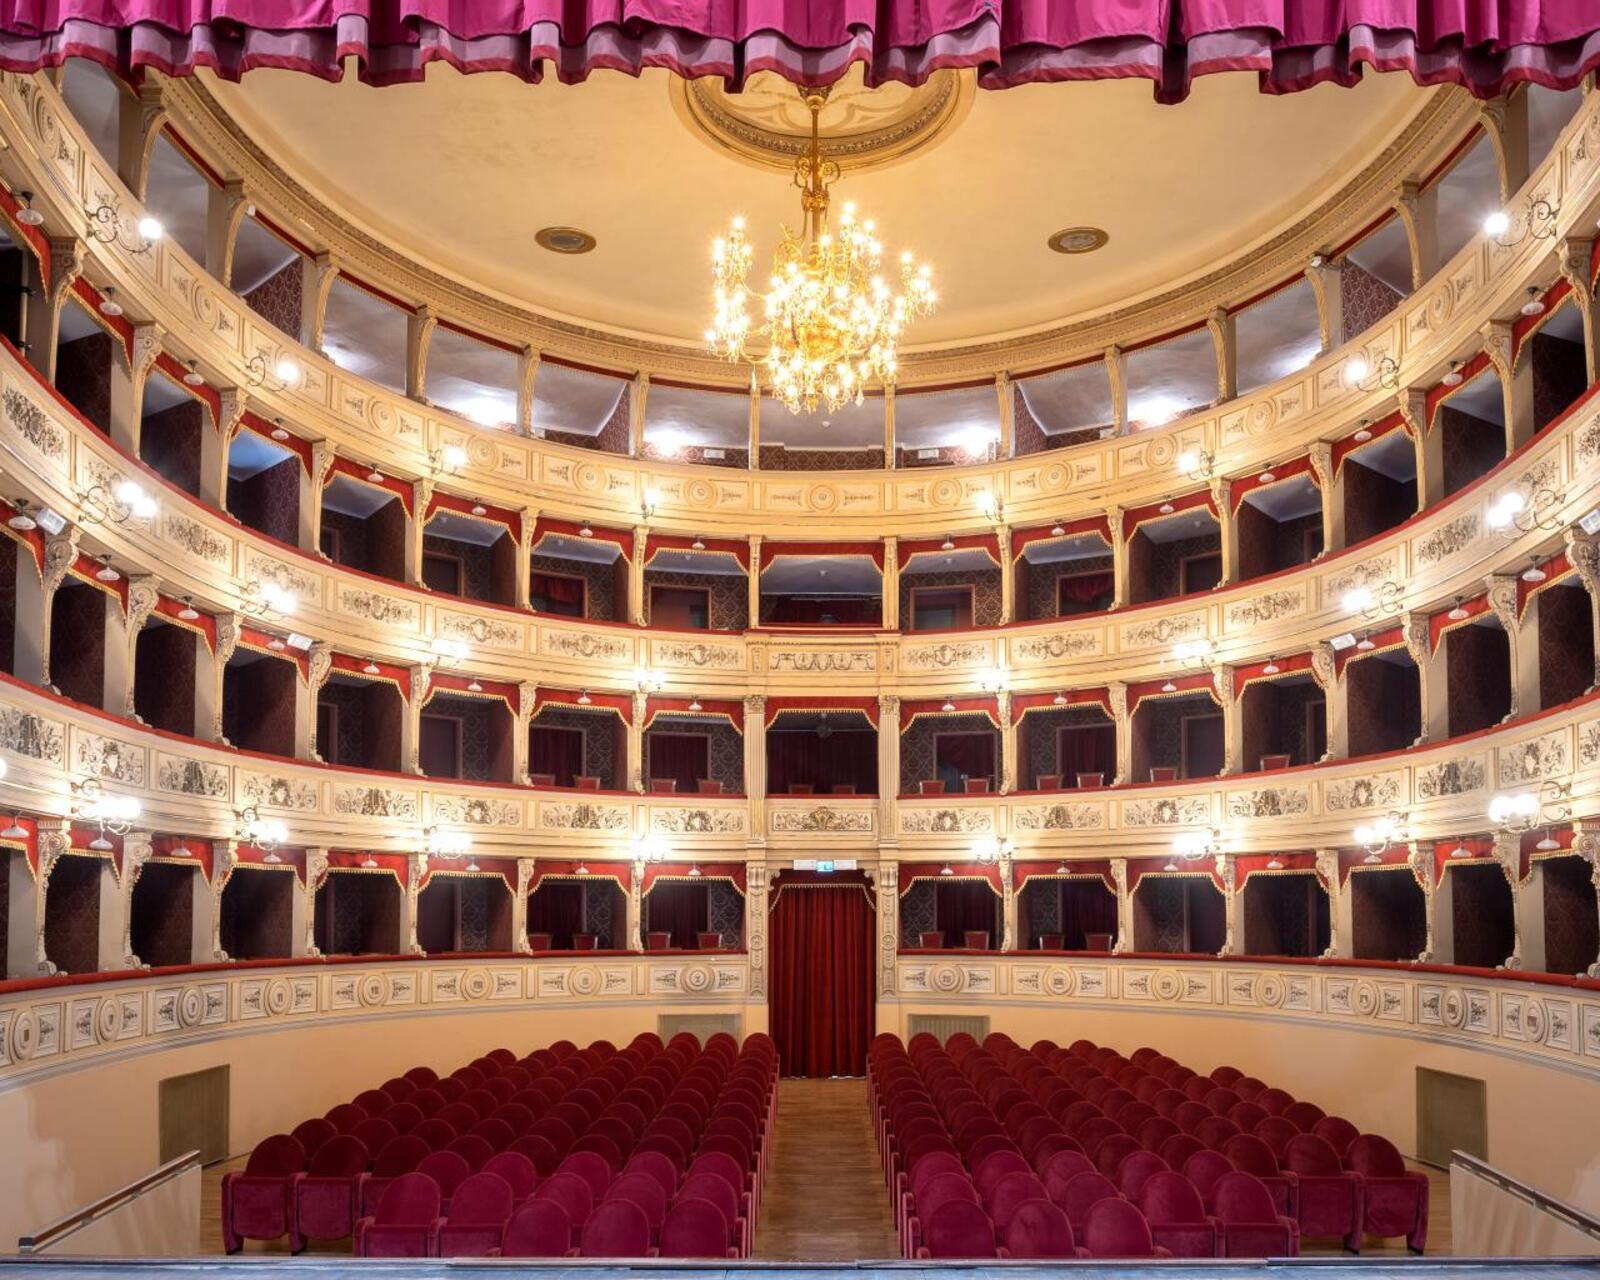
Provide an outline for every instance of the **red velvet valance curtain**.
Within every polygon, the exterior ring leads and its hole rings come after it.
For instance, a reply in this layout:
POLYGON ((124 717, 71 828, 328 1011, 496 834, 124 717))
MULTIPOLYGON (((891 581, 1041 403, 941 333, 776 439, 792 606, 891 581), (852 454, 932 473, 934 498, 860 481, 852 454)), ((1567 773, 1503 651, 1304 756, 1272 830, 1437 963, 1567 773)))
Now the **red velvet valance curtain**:
POLYGON ((875 987, 874 964, 875 914, 863 882, 845 881, 835 885, 784 884, 771 909, 771 1032, 779 1051, 782 1074, 807 1077, 858 1076, 864 1073, 867 1046, 873 1033, 875 987))
POLYGON ((1181 101, 1195 77, 1220 71, 1254 70, 1264 92, 1285 93, 1322 83, 1354 84, 1366 65, 1409 72, 1420 84, 1456 83, 1487 99, 1524 80, 1569 89, 1600 62, 1600 9, 1590 0, 1275 0, 957 0, 941 4, 886 0, 876 5, 824 0, 795 5, 773 0, 629 0, 474 0, 349 0, 339 5, 286 5, 270 0, 134 0, 114 6, 99 0, 14 0, 0 7, 0 65, 19 72, 56 65, 71 55, 91 57, 124 73, 147 66, 178 76, 205 65, 229 80, 262 65, 340 79, 345 56, 358 58, 360 78, 375 85, 420 80, 429 61, 446 61, 463 72, 498 70, 535 82, 552 72, 563 81, 579 81, 598 68, 637 73, 662 66, 682 76, 722 76, 738 85, 756 71, 771 70, 802 84, 831 83, 859 60, 871 85, 893 80, 919 82, 940 67, 974 67, 987 89, 1054 80, 1135 77, 1151 80, 1159 102, 1181 101))

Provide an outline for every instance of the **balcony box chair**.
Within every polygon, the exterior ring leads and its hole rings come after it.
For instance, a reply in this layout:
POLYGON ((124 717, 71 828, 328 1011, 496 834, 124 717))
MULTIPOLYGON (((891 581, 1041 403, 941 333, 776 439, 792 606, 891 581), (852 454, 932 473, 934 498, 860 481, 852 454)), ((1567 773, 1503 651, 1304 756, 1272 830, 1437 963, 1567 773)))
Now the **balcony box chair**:
POLYGON ((529 932, 528 937, 530 950, 535 953, 553 950, 553 939, 551 933, 535 932, 529 932))
POLYGON ((1171 1171, 1168 1163, 1159 1156, 1141 1148, 1132 1152, 1123 1158, 1118 1166, 1114 1176, 1119 1192, 1131 1202, 1139 1203, 1141 1193, 1146 1183, 1157 1174, 1171 1171))
POLYGON ((650 789, 652 793, 675 793, 677 789, 676 779, 650 778, 650 789))
POLYGON ((572 947, 573 951, 593 951, 598 949, 598 938, 596 934, 590 933, 574 933, 572 947))
POLYGON ((1045 933, 1038 936, 1037 944, 1039 949, 1047 951, 1059 951, 1064 949, 1065 937, 1064 933, 1045 933))
POLYGON ((1272 772, 1286 769, 1290 767, 1291 759, 1291 753, 1271 753, 1260 756, 1259 768, 1261 772, 1272 772))
POLYGON ((294 1177, 305 1169, 306 1159, 303 1147, 291 1135, 279 1134, 266 1138, 254 1148, 243 1171, 225 1174, 221 1183, 222 1231, 226 1253, 237 1253, 245 1239, 274 1240, 290 1233, 292 1218, 292 1185, 294 1177))
POLYGON ((1299 1255, 1299 1229, 1295 1220, 1277 1212, 1271 1192, 1258 1179, 1247 1173, 1236 1172, 1223 1175, 1215 1186, 1215 1214, 1221 1225, 1224 1256, 1261 1258, 1299 1255))
POLYGON ((942 795, 945 791, 945 785, 942 779, 925 779, 919 781, 919 793, 923 795, 942 795))
POLYGON ((648 931, 645 936, 646 951, 664 951, 669 949, 671 945, 671 933, 666 931, 648 931))
POLYGON ((998 1257, 993 1222, 980 1206, 969 1201, 955 1200, 940 1205, 928 1218, 923 1242, 916 1251, 916 1258, 939 1259, 967 1259, 998 1257))
POLYGON ((724 1218, 728 1232, 728 1245, 735 1250, 735 1256, 748 1257, 751 1246, 751 1223, 741 1212, 739 1194, 726 1180, 710 1173, 694 1174, 685 1179, 675 1198, 675 1204, 697 1199, 708 1201, 716 1206, 724 1218))
POLYGON ((661 1225, 664 1220, 668 1204, 668 1196, 659 1183, 647 1173, 624 1173, 612 1183, 605 1196, 605 1201, 626 1200, 638 1206, 645 1214, 650 1230, 650 1243, 658 1243, 661 1225))
POLYGON ((600 791, 601 777, 594 775, 577 775, 574 779, 574 785, 576 789, 590 791, 600 791))
POLYGON ((1076 774, 1077 789, 1086 790, 1103 788, 1105 776, 1103 772, 1085 772, 1076 774))
POLYGON ((830 788, 831 794, 842 796, 853 796, 857 794, 857 789, 855 784, 851 783, 843 783, 839 784, 835 784, 830 788))
POLYGON ((723 793, 724 788, 721 780, 700 778, 696 781, 696 789, 698 794, 719 795, 723 793))
POLYGON ((1361 1174, 1345 1170, 1333 1148, 1315 1135, 1301 1134, 1289 1141, 1284 1162, 1298 1181, 1300 1233, 1302 1237, 1342 1237, 1346 1250, 1359 1253, 1365 1219, 1364 1180, 1361 1174))
POLYGON ((529 773, 529 785, 536 787, 554 787, 556 783, 556 775, 552 773, 529 773))
POLYGON ((581 1231, 578 1256, 592 1258, 634 1258, 656 1256, 656 1251, 650 1244, 651 1231, 645 1211, 630 1199, 606 1200, 594 1208, 581 1231))
POLYGON ((987 951, 990 946, 990 932, 986 930, 968 930, 963 932, 963 947, 968 950, 987 951))
POLYGON ((1170 783, 1178 780, 1178 769, 1174 766, 1151 766, 1150 771, 1150 781, 1156 783, 1170 783))
POLYGON ((438 1252, 441 1257, 489 1257, 502 1246, 503 1233, 513 1213, 515 1196, 511 1184, 497 1174, 480 1172, 471 1175, 460 1184, 451 1198, 448 1215, 438 1234, 438 1252))
POLYGON ((300 1143, 304 1154, 307 1159, 315 1155, 316 1151, 327 1141, 338 1135, 338 1131, 332 1123, 325 1118, 317 1117, 302 1122, 291 1131, 290 1136, 300 1143))
POLYGON ((1262 1182, 1272 1196, 1277 1213, 1293 1218, 1298 1217, 1298 1181, 1295 1175, 1282 1170, 1276 1157, 1268 1146, 1254 1135, 1240 1134, 1228 1140, 1221 1149, 1238 1171, 1250 1174, 1262 1182))
POLYGON ((354 1135, 338 1135, 319 1148, 311 1158, 307 1173, 294 1175, 290 1239, 291 1253, 301 1253, 309 1239, 341 1239, 351 1236, 360 1217, 361 1185, 370 1163, 367 1147, 354 1135))
POLYGON ((1003 1255, 1010 1258, 1027 1259, 1068 1259, 1086 1256, 1084 1252, 1076 1247, 1072 1227, 1066 1215, 1058 1206, 1046 1199, 1033 1199, 1018 1205, 1007 1224, 1003 1255))
POLYGON ((481 1172, 494 1174, 504 1179, 512 1189, 514 1206, 519 1207, 531 1197, 537 1187, 539 1177, 536 1167, 527 1155, 512 1150, 507 1150, 497 1154, 488 1161, 481 1172))
POLYGON ((1219 1223, 1207 1214, 1198 1191, 1191 1182, 1180 1173, 1166 1171, 1154 1175, 1145 1183, 1137 1202, 1149 1226, 1154 1243, 1166 1249, 1175 1257, 1215 1257, 1221 1255, 1222 1245, 1219 1223))
POLYGON ((696 931, 695 938, 696 949, 704 951, 722 950, 722 935, 717 930, 696 931))
POLYGON ((991 788, 991 780, 987 777, 969 777, 964 780, 964 791, 968 794, 987 794, 991 788))
POLYGON ((422 1172, 412 1172, 394 1179, 384 1191, 373 1216, 360 1219, 355 1227, 354 1252, 357 1257, 413 1258, 437 1256, 438 1234, 444 1222, 440 1212, 440 1188, 433 1178, 422 1172))
POLYGON ((1181 1172, 1197 1187, 1207 1212, 1213 1212, 1213 1198, 1217 1181, 1224 1175, 1234 1171, 1231 1161, 1222 1153, 1205 1149, 1195 1153, 1185 1161, 1181 1172))
POLYGON ((1399 1152, 1388 1140, 1378 1135, 1366 1134, 1356 1138, 1347 1151, 1345 1165, 1364 1179, 1364 1230, 1367 1235, 1383 1238, 1404 1236, 1409 1250, 1420 1255, 1424 1250, 1428 1225, 1430 1184, 1425 1173, 1406 1168, 1399 1152))
POLYGON ((708 1200, 696 1198, 680 1200, 667 1212, 660 1231, 659 1255, 666 1258, 733 1259, 741 1256, 739 1248, 730 1243, 730 1228, 722 1210, 708 1200))
POLYGON ((503 1233, 500 1256, 511 1258, 551 1258, 576 1256, 572 1245, 573 1231, 570 1219, 562 1206, 554 1200, 536 1198, 530 1200, 513 1214, 503 1233))
POLYGON ((1060 789, 1061 779, 1062 774, 1040 774, 1036 776, 1035 789, 1041 791, 1054 791, 1060 789))
POLYGON ((1168 1250, 1154 1243, 1148 1223, 1136 1207, 1119 1197, 1100 1200, 1089 1207, 1085 1215, 1081 1237, 1088 1256, 1094 1258, 1146 1258, 1170 1256, 1168 1250))
POLYGON ((1080 1236, 1086 1215, 1092 1205, 1106 1198, 1121 1199, 1114 1183, 1108 1178, 1097 1172, 1078 1174, 1065 1187, 1059 1196, 1053 1198, 1066 1214, 1073 1227, 1075 1239, 1080 1236))

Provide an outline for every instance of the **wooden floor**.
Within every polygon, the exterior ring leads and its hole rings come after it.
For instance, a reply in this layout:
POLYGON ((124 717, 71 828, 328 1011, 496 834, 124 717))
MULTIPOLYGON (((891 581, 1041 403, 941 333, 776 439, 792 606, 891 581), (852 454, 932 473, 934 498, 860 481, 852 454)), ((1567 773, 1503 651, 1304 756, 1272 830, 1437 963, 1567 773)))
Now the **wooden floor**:
MULTIPOLYGON (((893 1259, 899 1254, 888 1195, 874 1143, 864 1080, 785 1080, 780 1082, 772 1152, 754 1250, 754 1258, 767 1261, 848 1262, 863 1259, 893 1259)), ((221 1255, 220 1184, 223 1172, 244 1167, 243 1157, 204 1170, 200 1252, 221 1255)), ((1450 1198, 1447 1174, 1427 1169, 1431 1184, 1430 1224, 1427 1255, 1448 1255, 1451 1250, 1450 1198)), ((1369 1243, 1362 1257, 1406 1256, 1403 1240, 1369 1243)), ((287 1239, 273 1242, 246 1241, 245 1253, 287 1254, 287 1239)), ((1343 1252, 1336 1242, 1308 1242, 1302 1252, 1310 1256, 1337 1256, 1343 1252)), ((309 1253, 350 1254, 349 1241, 313 1242, 309 1253)))

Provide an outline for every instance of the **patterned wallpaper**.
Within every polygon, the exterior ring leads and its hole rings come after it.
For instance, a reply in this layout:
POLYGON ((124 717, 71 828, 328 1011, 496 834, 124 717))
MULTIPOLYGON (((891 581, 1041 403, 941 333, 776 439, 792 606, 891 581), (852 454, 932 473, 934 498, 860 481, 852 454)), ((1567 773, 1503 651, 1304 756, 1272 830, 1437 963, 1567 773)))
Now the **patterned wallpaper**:
POLYGON ((293 947, 293 901, 299 890, 298 877, 282 871, 259 871, 235 868, 223 890, 221 906, 221 940, 223 949, 234 959, 278 958, 290 955, 293 947))
POLYGON ((1587 388, 1586 358, 1582 343, 1569 341, 1538 331, 1529 341, 1529 359, 1532 378, 1534 427, 1537 431, 1552 421, 1587 388))
POLYGON ((302 265, 298 255, 271 277, 243 296, 245 302, 259 315, 285 333, 296 336, 300 333, 302 314, 302 265))
MULTIPOLYGON (((1205 525, 1208 531, 1192 537, 1164 543, 1153 542, 1142 529, 1136 532, 1127 547, 1130 603, 1140 603, 1182 595, 1181 562, 1189 557, 1220 553, 1220 536, 1215 525, 1206 518, 1205 525)), ((1196 586, 1195 590, 1205 590, 1216 584, 1214 580, 1196 586)), ((1216 576, 1220 581, 1220 564, 1216 576)))
POLYGON ((1330 936, 1329 897, 1320 887, 1313 873, 1276 875, 1256 874, 1248 880, 1239 898, 1242 934, 1239 940, 1245 954, 1264 956, 1316 957, 1327 948, 1330 936))
POLYGON ((744 447, 710 446, 721 449, 723 456, 716 458, 706 457, 706 446, 692 445, 682 445, 670 451, 664 451, 647 441, 642 456, 652 459, 658 459, 672 462, 738 469, 749 469, 749 449, 744 447))
POLYGON ((644 777, 651 778, 650 755, 652 740, 658 732, 676 735, 703 737, 707 739, 708 778, 722 783, 724 792, 743 792, 743 736, 725 721, 707 721, 702 724, 692 725, 681 722, 665 722, 644 732, 644 777))
POLYGON ((625 729, 618 718, 609 712, 600 713, 569 708, 546 706, 530 722, 530 728, 537 727, 578 730, 584 733, 585 774, 600 778, 600 789, 621 789, 627 780, 620 776, 618 758, 621 752, 620 739, 625 729))
POLYGON ((584 931, 596 934, 598 949, 622 949, 629 940, 625 936, 626 909, 622 891, 614 880, 597 878, 583 880, 584 896, 584 931))
POLYGON ((23 290, 27 283, 28 256, 8 243, 4 248, 0 248, 0 330, 12 343, 20 348, 24 340, 22 329, 25 295, 23 290))
MULTIPOLYGON (((1032 711, 1018 725, 1019 786, 1025 789, 1036 787, 1039 775, 1059 774, 1059 730, 1068 727, 1096 727, 1114 731, 1113 723, 1098 706, 1070 706, 1032 711)), ((1114 739, 1104 763, 1105 781, 1109 786, 1116 771, 1114 739)), ((1075 786, 1075 778, 1062 778, 1062 786, 1075 786)))
POLYGON ((248 663, 233 661, 224 669, 223 692, 223 733, 233 745, 243 749, 283 756, 294 756, 298 672, 295 663, 286 659, 264 657, 248 663))
POLYGON ((1346 888, 1351 896, 1353 957, 1358 959, 1411 960, 1422 952, 1426 936, 1425 907, 1423 891, 1407 868, 1393 871, 1351 871, 1346 888))
POLYGON ((1595 667, 1594 631, 1591 621, 1591 605, 1586 591, 1580 587, 1557 586, 1543 591, 1535 598, 1531 608, 1537 611, 1537 623, 1540 709, 1549 709, 1582 695, 1594 679, 1595 667))
POLYGON ((398 581, 406 580, 405 546, 408 518, 403 502, 396 497, 362 519, 324 508, 322 516, 323 541, 322 550, 341 565, 398 581), (329 535, 336 532, 336 547, 329 535))
POLYGON ((1596 893, 1588 860, 1579 856, 1563 856, 1543 860, 1536 865, 1543 882, 1546 971, 1582 975, 1600 952, 1600 915, 1596 909, 1596 893))
POLYGON ((106 435, 110 433, 111 376, 114 357, 111 337, 102 331, 79 339, 61 343, 57 350, 56 388, 93 425, 106 435))
POLYGON ((511 923, 511 896, 502 877, 480 876, 434 875, 418 895, 417 908, 418 943, 425 953, 507 951, 512 950, 511 923))
POLYGON ((424 710, 424 716, 456 719, 460 723, 461 767, 460 777, 467 780, 508 782, 512 780, 512 717, 502 702, 485 698, 441 694, 433 697, 424 710))
MULTIPOLYGON (((1221 709, 1205 694, 1145 699, 1132 716, 1130 768, 1134 782, 1148 781, 1152 767, 1183 767, 1183 722, 1186 717, 1221 717, 1221 709)), ((1222 763, 1220 759, 1195 758, 1189 761, 1190 773, 1179 776, 1207 777, 1215 776, 1222 763)))
POLYGON ((47 958, 64 974, 94 973, 99 967, 100 880, 103 863, 100 858, 63 854, 52 871, 46 896, 45 945, 47 958))
POLYGON ((930 880, 919 880, 899 898, 899 913, 901 932, 900 943, 902 947, 920 947, 920 934, 938 929, 936 885, 930 880))
MULTIPOLYGON (((18 554, 19 544, 12 538, 0 536, 0 669, 12 674, 16 674, 16 622, 18 554)), ((31 558, 21 563, 28 573, 34 572, 31 558)))
POLYGON ((743 931, 745 915, 745 899, 728 880, 711 880, 707 882, 708 896, 708 929, 718 932, 723 948, 738 949, 743 945, 743 931))
POLYGON ((1340 282, 1343 323, 1343 332, 1339 341, 1347 341, 1375 324, 1393 311, 1403 299, 1402 295, 1381 279, 1373 275, 1349 259, 1340 261, 1340 282))
POLYGON ((423 539, 423 552, 446 557, 460 562, 460 583, 463 595, 467 598, 484 601, 496 600, 493 585, 493 548, 444 538, 425 533, 423 539))
POLYGON ((401 744, 403 701, 392 685, 376 682, 348 683, 326 683, 318 694, 319 707, 326 704, 336 710, 334 742, 324 741, 319 727, 317 751, 328 763, 397 771, 402 767, 401 744))
POLYGON ((911 630, 913 625, 912 590, 956 586, 970 586, 972 590, 972 626, 998 626, 1001 618, 1001 573, 997 567, 979 570, 971 570, 903 573, 899 580, 899 609, 902 630, 911 630))
POLYGON ((1456 865, 1449 869, 1453 955, 1442 958, 1457 964, 1489 968, 1500 966, 1511 953, 1514 943, 1513 906, 1511 889, 1500 866, 1490 861, 1479 865, 1456 865))
POLYGON ((110 598, 96 588, 68 579, 53 595, 50 652, 51 680, 62 695, 74 701, 99 708, 104 699, 105 653, 105 616, 110 598))
POLYGON ((1346 687, 1349 756, 1355 757, 1409 747, 1421 733, 1420 680, 1414 664, 1389 662, 1386 657, 1374 657, 1350 663, 1346 666, 1343 677, 1346 687))
POLYGON ((631 395, 624 389, 611 415, 595 434, 591 435, 544 428, 542 435, 547 440, 568 446, 606 452, 625 456, 631 452, 630 414, 631 410, 631 395))
POLYGON ((1509 713, 1511 702, 1511 664, 1509 639, 1500 627, 1470 623, 1446 633, 1442 640, 1446 659, 1448 732, 1452 737, 1474 732, 1499 723, 1509 713))
POLYGON ((401 951, 400 922, 401 886, 388 872, 329 871, 316 897, 314 929, 320 949, 328 955, 375 954, 394 955, 401 951))
POLYGON ((704 574, 647 569, 644 575, 646 621, 650 622, 651 590, 652 586, 698 588, 708 592, 709 627, 714 630, 743 631, 748 623, 748 577, 744 575, 704 574))
MULTIPOLYGON (((994 761, 996 773, 1000 766, 1000 746, 998 733, 989 717, 979 714, 919 717, 900 737, 901 773, 901 793, 916 792, 922 780, 936 778, 935 736, 954 733, 980 733, 990 735, 994 740, 994 761)), ((991 777, 991 787, 999 780, 991 777)), ((954 788, 947 782, 947 793, 954 788)))
POLYGON ((246 479, 228 479, 226 501, 227 511, 248 528, 290 545, 297 545, 299 536, 299 512, 302 466, 298 458, 291 457, 246 479))
POLYGON ((626 589, 619 590, 618 577, 626 574, 625 563, 620 559, 610 565, 535 553, 529 559, 531 573, 548 573, 584 579, 586 586, 586 616, 591 619, 605 621, 625 621, 626 610, 620 599, 626 589))
POLYGON ((198 650, 206 641, 179 626, 147 624, 138 637, 135 660, 135 709, 140 718, 152 727, 193 737, 199 729, 208 736, 212 726, 196 726, 196 673, 198 650))
POLYGON ((1222 894, 1209 877, 1165 876, 1147 876, 1140 879, 1132 898, 1134 950, 1180 954, 1216 954, 1225 941, 1225 904, 1222 894))
POLYGON ((1346 458, 1341 468, 1341 484, 1343 495, 1345 545, 1354 545, 1398 525, 1415 513, 1417 505, 1417 486, 1414 480, 1397 481, 1361 463, 1357 454, 1346 458))
POLYGON ((1506 437, 1503 425, 1464 412, 1447 402, 1438 408, 1433 430, 1442 433, 1441 445, 1444 496, 1454 494, 1501 462, 1506 457, 1506 437))
POLYGON ((134 888, 131 907, 131 938, 133 951, 147 966, 187 965, 197 958, 193 954, 193 925, 194 877, 201 875, 200 868, 155 863, 144 867, 134 888))
POLYGON ((808 449, 790 450, 781 445, 761 444, 759 452, 760 468, 764 470, 789 471, 862 470, 884 470, 884 452, 882 448, 812 450, 808 449))
POLYGON ((1109 553, 1103 556, 1070 561, 1032 564, 1022 559, 1016 563, 1019 576, 1017 595, 1023 611, 1020 620, 1040 620, 1059 616, 1057 583, 1061 577, 1092 573, 1114 573, 1113 559, 1109 553))
POLYGON ((1325 696, 1315 682, 1291 683, 1279 680, 1259 682, 1248 686, 1240 700, 1240 711, 1243 759, 1236 763, 1243 772, 1258 771, 1262 755, 1289 753, 1292 765, 1313 764, 1326 748, 1326 719, 1325 696))
POLYGON ((1279 522, 1248 502, 1242 502, 1235 517, 1238 533, 1239 555, 1238 573, 1242 581, 1310 562, 1322 549, 1322 521, 1320 512, 1279 522))
POLYGON ((199 496, 203 432, 210 429, 205 408, 198 400, 187 399, 164 410, 147 415, 141 420, 139 456, 159 474, 190 495, 199 496))

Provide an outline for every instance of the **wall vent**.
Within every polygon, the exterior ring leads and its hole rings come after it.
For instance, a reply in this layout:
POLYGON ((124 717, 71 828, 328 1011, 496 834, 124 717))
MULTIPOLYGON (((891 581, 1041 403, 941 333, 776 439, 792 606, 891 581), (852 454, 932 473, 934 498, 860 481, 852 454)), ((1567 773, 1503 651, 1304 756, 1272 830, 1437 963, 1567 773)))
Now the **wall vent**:
POLYGON ((164 1164, 191 1151, 198 1152, 200 1163, 207 1165, 227 1159, 232 1154, 229 1143, 230 1089, 229 1066, 221 1066, 164 1079, 158 1084, 158 1115, 159 1161, 164 1164))
POLYGON ((908 1018, 907 1028, 908 1032, 907 1039, 925 1032, 933 1035, 943 1044, 956 1034, 966 1033, 981 1042, 990 1032, 990 1019, 985 1016, 977 1016, 933 1014, 911 1014, 908 1018))
POLYGON ((726 1032, 737 1041, 742 1039, 742 1017, 737 1014, 722 1014, 697 1013, 693 1014, 658 1014, 657 1034, 668 1043, 677 1033, 688 1032, 696 1037, 702 1045, 713 1035, 726 1032))
POLYGON ((1481 1159, 1488 1159, 1486 1083, 1480 1079, 1419 1067, 1416 1071, 1417 1157, 1420 1162, 1441 1168, 1450 1166, 1452 1152, 1458 1150, 1481 1159))

